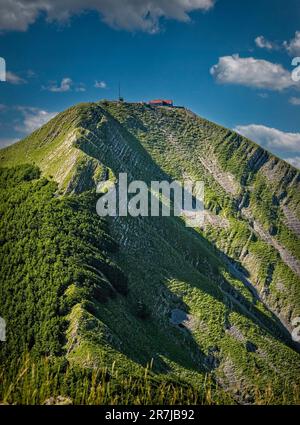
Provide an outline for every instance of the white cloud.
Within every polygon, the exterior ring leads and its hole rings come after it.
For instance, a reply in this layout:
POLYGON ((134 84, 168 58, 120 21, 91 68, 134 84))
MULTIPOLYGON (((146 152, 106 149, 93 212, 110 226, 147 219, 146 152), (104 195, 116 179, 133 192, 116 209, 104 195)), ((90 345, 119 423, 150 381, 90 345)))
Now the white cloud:
POLYGON ((57 83, 53 84, 48 87, 45 87, 43 88, 52 92, 66 92, 71 90, 71 85, 72 87, 73 82, 71 78, 63 78, 60 84, 58 86, 57 83))
POLYGON ((113 27, 131 31, 138 30, 153 33, 158 31, 160 18, 172 19, 184 22, 190 21, 189 13, 199 10, 206 11, 213 7, 215 0, 63 0, 21 0, 0 0, 0 30, 9 30, 26 31, 29 25, 35 22, 38 17, 41 13, 45 13, 49 21, 53 20, 64 21, 69 19, 72 15, 77 14, 85 10, 94 10, 98 12, 104 22, 113 27))
POLYGON ((12 84, 15 85, 25 84, 26 82, 26 80, 25 80, 16 74, 10 71, 7 71, 6 74, 6 80, 7 82, 12 84))
POLYGON ((233 54, 235 55, 220 57, 219 62, 210 69, 210 72, 219 83, 228 84, 244 85, 244 86, 264 89, 281 91, 281 90, 293 87, 300 87, 300 84, 293 81, 290 72, 282 67, 282 65, 273 63, 265 60, 257 59, 252 57, 242 58, 237 54, 233 54))
POLYGON ((300 56, 300 31, 296 31, 295 34, 294 38, 289 41, 285 41, 281 44, 268 40, 263 36, 262 35, 255 38, 255 42, 257 46, 257 47, 269 50, 278 50, 283 48, 292 56, 300 56))
POLYGON ((105 89, 107 86, 106 82, 102 81, 95 81, 94 87, 96 88, 105 89))
POLYGON ((22 119, 22 123, 15 126, 16 131, 28 134, 32 133, 35 130, 39 128, 47 122, 49 121, 57 115, 57 112, 49 112, 45 110, 37 108, 31 107, 25 107, 21 106, 16 108, 19 112, 20 111, 23 117, 22 119))
POLYGON ((267 149, 282 157, 285 161, 297 168, 300 169, 300 133, 283 132, 277 129, 261 125, 252 124, 244 126, 240 125, 233 130, 250 139, 267 149), (290 155, 296 155, 294 156, 285 156, 287 152, 290 152, 290 155))
POLYGON ((300 133, 283 132, 277 129, 265 126, 263 125, 252 124, 248 125, 242 125, 236 126, 235 131, 248 138, 256 142, 262 146, 268 149, 279 152, 296 152, 300 154, 300 133))
POLYGON ((294 157, 284 158, 286 162, 290 163, 292 165, 296 168, 300 169, 300 156, 298 156, 294 157))
POLYGON ((295 36, 292 40, 284 42, 283 45, 289 53, 290 55, 295 56, 300 56, 300 31, 296 31, 295 36))
POLYGON ((75 84, 71 78, 67 77, 64 77, 59 84, 55 81, 50 82, 50 85, 46 86, 42 86, 42 89, 57 93, 62 93, 70 91, 73 89, 77 92, 85 92, 86 90, 85 84, 81 83, 75 84))
POLYGON ((18 141, 20 139, 16 138, 0 138, 0 148, 3 148, 12 144, 18 141))
POLYGON ((300 97, 292 97, 289 99, 289 103, 295 106, 296 106, 300 105, 300 97))
POLYGON ((263 36, 259 36, 255 38, 255 43, 257 46, 257 47, 269 50, 272 50, 277 48, 277 45, 274 43, 268 40, 263 36))
POLYGON ((86 90, 85 85, 82 83, 80 83, 76 86, 75 91, 78 92, 85 92, 86 90))
MULTIPOLYGON (((13 128, 17 133, 21 133, 21 137, 10 136, 12 137, 0 137, 0 148, 11 145, 19 140, 23 137, 31 133, 35 130, 39 128, 57 115, 57 112, 51 112, 41 109, 35 107, 23 106, 12 106, 0 105, 0 111, 10 110, 14 112, 14 117, 17 113, 17 117, 11 122, 9 122, 9 128, 12 129, 13 128)), ((7 124, 7 120, 3 122, 0 122, 0 126, 5 126, 2 124, 7 124)))

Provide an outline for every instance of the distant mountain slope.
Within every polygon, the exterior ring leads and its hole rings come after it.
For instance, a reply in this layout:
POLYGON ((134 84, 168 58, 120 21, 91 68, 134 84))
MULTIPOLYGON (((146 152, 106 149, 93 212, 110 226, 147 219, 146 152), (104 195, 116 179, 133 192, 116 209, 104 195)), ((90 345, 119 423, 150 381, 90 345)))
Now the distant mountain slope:
MULTIPOLYGON (((22 141, 0 151, 0 165, 5 168, 27 163, 36 164, 48 179, 57 181, 62 201, 84 199, 80 193, 94 190, 98 181, 117 178, 119 172, 127 172, 129 178, 142 181, 183 179, 188 177, 206 182, 206 215, 203 229, 187 229, 181 220, 170 217, 145 218, 117 217, 108 219, 111 236, 119 245, 118 251, 105 254, 126 279, 126 291, 106 300, 85 296, 66 313, 68 328, 64 331, 66 340, 61 353, 71 362, 84 366, 107 364, 115 360, 125 368, 135 371, 153 359, 153 372, 175 377, 196 385, 201 382, 205 373, 210 372, 219 384, 240 401, 255 402, 254 388, 264 389, 270 385, 278 398, 287 384, 292 392, 286 396, 293 402, 293 388, 300 383, 298 345, 291 340, 292 319, 300 315, 300 259, 298 226, 300 218, 300 175, 298 171, 247 139, 182 109, 103 101, 99 103, 81 104, 64 112, 22 141)), ((89 289, 93 282, 84 274, 82 278, 74 278, 66 287, 67 295, 83 284, 89 289)), ((98 266, 91 263, 94 253, 79 259, 80 266, 97 273, 98 266)), ((14 284, 15 277, 5 285, 8 306, 11 301, 9 287, 14 284)), ((18 215, 9 217, 10 225, 19 220, 18 215)), ((93 229, 89 227, 86 238, 93 237, 93 229)), ((26 279, 20 285, 26 290, 26 279)), ((33 256, 39 255, 38 251, 33 251, 33 256)), ((99 227, 94 220, 92 226, 99 227)))

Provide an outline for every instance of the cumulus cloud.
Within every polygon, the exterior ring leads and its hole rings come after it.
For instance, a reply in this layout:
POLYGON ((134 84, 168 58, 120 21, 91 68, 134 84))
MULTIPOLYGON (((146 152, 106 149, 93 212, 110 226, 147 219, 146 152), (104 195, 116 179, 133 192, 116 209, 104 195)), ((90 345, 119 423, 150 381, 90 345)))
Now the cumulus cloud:
POLYGON ((60 0, 0 0, 0 30, 9 30, 26 31, 29 25, 35 22, 42 13, 46 14, 48 20, 66 21, 73 15, 88 10, 93 10, 98 12, 104 22, 113 27, 131 31, 136 30, 140 30, 152 33, 158 31, 160 18, 174 19, 179 21, 186 22, 190 20, 189 13, 199 10, 206 11, 213 7, 215 0, 104 0, 60 0))
POLYGON ((0 121, 0 127, 10 130, 10 134, 6 137, 1 136, 0 141, 0 148, 11 145, 40 127, 53 118, 58 112, 50 112, 46 110, 34 107, 26 106, 14 106, 0 105, 0 114, 6 114, 6 112, 12 112, 13 116, 12 117, 5 115, 4 119, 0 121), (14 131, 12 134, 12 128, 14 131), (20 133, 20 136, 17 134, 20 133))
POLYGON ((94 87, 96 88, 105 89, 107 86, 106 82, 102 81, 95 81, 94 87))
POLYGON ((288 41, 281 42, 280 44, 272 41, 268 40, 263 36, 262 35, 255 38, 255 43, 257 47, 269 50, 285 49, 291 56, 300 56, 300 31, 296 31, 295 34, 294 38, 288 41))
POLYGON ((284 132, 280 130, 262 125, 251 124, 249 125, 239 125, 233 130, 252 140, 267 149, 282 157, 287 162, 300 170, 300 133, 284 132), (289 151, 290 155, 286 156, 289 151))
POLYGON ((295 167, 296 168, 300 169, 300 156, 295 156, 297 157, 291 157, 285 158, 285 161, 289 163, 295 167))
POLYGON ((289 103, 295 106, 299 106, 300 104, 300 97, 292 97, 289 99, 289 103))
POLYGON ((57 115, 57 112, 49 112, 45 110, 33 107, 26 107, 20 106, 15 109, 21 112, 22 116, 22 123, 15 126, 15 130, 22 133, 29 134, 40 127, 53 118, 57 115))
POLYGON ((283 42, 283 45, 292 57, 293 56, 300 56, 300 31, 296 31, 295 36, 292 40, 283 42))
POLYGON ((258 47, 263 49, 272 50, 277 48, 277 45, 274 43, 268 40, 263 36, 259 36, 255 38, 255 43, 257 46, 258 47))
POLYGON ((71 78, 63 78, 60 84, 58 86, 57 83, 51 84, 51 85, 47 87, 43 87, 43 88, 52 92, 66 92, 71 90, 71 85, 72 87, 73 82, 71 78))
POLYGON ((282 65, 259 59, 252 57, 242 58, 237 54, 233 54, 235 55, 220 57, 219 62, 210 69, 210 72, 218 83, 229 84, 244 85, 249 87, 280 91, 292 87, 300 87, 300 84, 292 80, 291 74, 288 70, 284 69, 282 65))
POLYGON ((74 90, 77 92, 84 92, 86 91, 86 87, 84 83, 77 83, 75 84, 71 78, 67 77, 64 77, 59 84, 55 81, 49 82, 51 83, 47 86, 42 86, 42 90, 47 90, 51 92, 57 93, 61 93, 68 92, 74 90))
POLYGON ((234 130, 240 134, 256 142, 262 146, 272 151, 283 152, 289 151, 290 152, 296 152, 300 154, 300 133, 283 132, 277 129, 265 126, 263 125, 252 124, 248 125, 241 125, 237 126, 234 130))
POLYGON ((26 80, 17 75, 17 74, 10 71, 7 71, 6 74, 6 81, 11 84, 16 85, 25 84, 26 82, 26 80))
POLYGON ((86 90, 86 88, 84 84, 83 83, 79 83, 75 88, 75 91, 78 92, 85 92, 86 90))

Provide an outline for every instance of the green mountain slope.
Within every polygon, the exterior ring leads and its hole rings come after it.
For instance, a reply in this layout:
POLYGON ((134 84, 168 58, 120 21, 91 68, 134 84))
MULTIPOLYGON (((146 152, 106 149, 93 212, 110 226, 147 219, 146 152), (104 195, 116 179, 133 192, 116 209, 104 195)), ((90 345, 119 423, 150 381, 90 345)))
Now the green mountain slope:
POLYGON ((299 234, 300 216, 299 191, 300 175, 298 171, 248 140, 230 131, 196 116, 188 110, 113 102, 101 102, 76 106, 60 114, 43 127, 22 141, 0 151, 1 167, 13 167, 27 163, 37 165, 46 179, 14 180, 24 168, 2 171, 2 182, 12 180, 7 186, 4 182, 1 196, 2 256, 7 259, 2 268, 1 298, 6 299, 5 308, 0 313, 9 323, 15 323, 17 310, 22 318, 14 331, 18 337, 27 326, 29 335, 22 337, 23 344, 17 352, 8 342, 5 354, 13 358, 30 349, 35 355, 53 355, 67 359, 70 364, 82 367, 110 366, 115 361, 121 370, 137 375, 151 360, 153 375, 199 386, 208 372, 214 381, 238 402, 255 402, 257 392, 270 388, 277 402, 294 402, 299 392, 299 348, 291 339, 292 319, 300 315, 300 267, 299 234), (187 229, 182 220, 172 217, 110 217, 105 225, 95 212, 97 182, 109 179, 115 180, 120 172, 127 172, 130 179, 147 181, 183 179, 187 177, 205 182, 205 221, 202 229, 187 229), (33 297, 23 314, 11 288, 17 288, 20 299, 33 297), (13 244, 17 240, 20 251, 14 260, 13 244), (40 303, 34 304, 36 290, 40 295, 40 303), (31 326, 39 317, 43 317, 43 321, 31 326), (36 244, 36 231, 41 242, 36 244), (48 251, 53 265, 48 264, 48 251), (29 245, 28 252, 21 249, 29 245))

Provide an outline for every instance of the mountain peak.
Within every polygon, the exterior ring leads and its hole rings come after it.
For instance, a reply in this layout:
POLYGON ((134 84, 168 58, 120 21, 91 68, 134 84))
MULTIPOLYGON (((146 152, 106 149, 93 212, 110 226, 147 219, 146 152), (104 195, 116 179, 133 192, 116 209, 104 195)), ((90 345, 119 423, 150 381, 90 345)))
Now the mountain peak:
MULTIPOLYGON (((300 176, 299 171, 239 134, 199 117, 187 109, 153 104, 102 101, 95 103, 79 104, 61 113, 32 135, 0 152, 2 168, 29 163, 39 167, 44 177, 57 183, 61 197, 56 199, 79 200, 91 192, 95 198, 96 185, 102 181, 117 181, 119 173, 125 173, 133 180, 152 181, 189 179, 203 181, 205 185, 205 219, 203 227, 189 230, 176 217, 116 217, 108 219, 111 236, 103 236, 106 241, 110 237, 120 246, 117 252, 103 251, 97 262, 92 260, 98 249, 91 231, 85 243, 95 242, 85 251, 84 278, 77 277, 67 283, 63 297, 77 299, 67 314, 67 359, 82 366, 100 365, 103 357, 119 361, 134 371, 154 358, 154 372, 181 376, 187 382, 197 383, 204 373, 212 373, 217 382, 234 396, 234 391, 243 381, 242 398, 250 393, 253 384, 266 385, 276 380, 296 382, 299 371, 299 347, 292 339, 293 319, 300 315, 300 264, 299 241, 300 217, 300 176), (104 302, 92 283, 96 274, 109 294, 104 302), (257 368, 265 370, 257 384, 257 368), (109 269, 104 267, 104 256, 111 265, 109 269), (123 284, 116 290, 118 282, 123 284)), ((82 230, 91 225, 82 211, 82 230)), ((69 257, 82 258, 73 249, 69 249, 69 257)), ((73 223, 69 210, 66 214, 73 223)), ((55 189, 52 197, 58 197, 55 189)), ((72 261, 68 267, 75 267, 72 261)))

